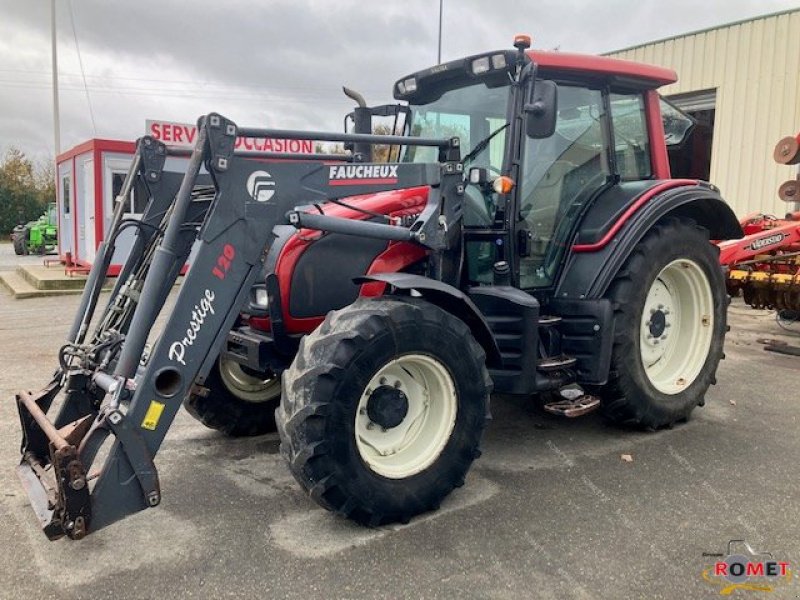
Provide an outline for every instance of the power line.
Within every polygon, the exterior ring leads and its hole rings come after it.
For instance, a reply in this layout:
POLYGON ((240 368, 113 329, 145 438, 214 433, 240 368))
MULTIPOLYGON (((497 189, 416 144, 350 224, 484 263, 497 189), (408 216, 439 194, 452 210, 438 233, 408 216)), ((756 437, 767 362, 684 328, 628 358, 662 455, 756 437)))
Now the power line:
MULTIPOLYGON (((234 88, 229 90, 178 89, 168 90, 157 88, 107 88, 88 85, 93 94, 110 94, 118 96, 179 98, 186 98, 202 100, 220 99, 258 100, 266 102, 312 104, 320 106, 320 94, 311 92, 303 94, 295 93, 282 95, 265 93, 257 90, 249 89, 238 91, 234 88)), ((0 79, 0 85, 4 89, 51 89, 51 84, 44 82, 24 82, 0 79)), ((326 98, 324 103, 327 107, 331 105, 352 106, 352 101, 343 97, 334 96, 326 98)), ((80 85, 60 84, 58 90, 70 92, 74 91, 85 92, 84 86, 80 85)))
POLYGON ((69 12, 74 42, 75 43, 83 84, 88 106, 92 126, 95 137, 97 136, 97 131, 92 104, 88 88, 79 44, 75 26, 74 13, 72 2, 72 0, 68 0, 69 12))

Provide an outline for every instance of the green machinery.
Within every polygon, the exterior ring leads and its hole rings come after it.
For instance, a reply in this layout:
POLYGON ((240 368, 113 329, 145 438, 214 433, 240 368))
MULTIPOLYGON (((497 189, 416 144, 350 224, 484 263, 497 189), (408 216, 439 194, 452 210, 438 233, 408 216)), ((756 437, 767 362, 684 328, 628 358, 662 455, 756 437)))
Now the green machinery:
POLYGON ((47 210, 35 221, 31 221, 26 224, 17 225, 12 232, 11 237, 16 255, 26 255, 31 253, 44 254, 56 249, 58 230, 56 205, 54 202, 48 204, 47 210))

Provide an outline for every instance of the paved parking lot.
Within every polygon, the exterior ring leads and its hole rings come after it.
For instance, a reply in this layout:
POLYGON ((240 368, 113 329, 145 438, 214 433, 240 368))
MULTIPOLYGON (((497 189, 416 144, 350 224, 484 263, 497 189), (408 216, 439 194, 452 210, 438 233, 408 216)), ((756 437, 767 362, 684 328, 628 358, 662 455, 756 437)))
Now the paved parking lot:
MULTIPOLYGON (((323 511, 302 494, 279 458, 276 436, 233 441, 210 431, 181 412, 157 459, 165 499, 160 507, 139 514, 78 542, 48 542, 41 533, 13 472, 19 454, 18 421, 11 398, 15 388, 41 388, 56 366, 56 351, 71 321, 78 297, 14 300, 0 291, 0 518, 0 547, 5 555, 0 573, 0 598, 110 598, 232 597, 291 598, 710 598, 721 590, 702 580, 706 552, 723 552, 729 540, 742 538, 796 567, 800 560, 798 394, 800 387, 800 358, 765 353, 755 339, 783 335, 767 311, 754 311, 736 302, 731 306, 732 329, 716 386, 690 422, 658 433, 629 432, 605 426, 595 415, 571 421, 544 415, 530 400, 496 398, 482 458, 476 462, 465 487, 453 494, 438 512, 417 518, 406 526, 367 530, 323 511)), ((800 582, 794 580, 770 597, 800 598, 800 582)), ((736 597, 757 593, 741 590, 736 597)))
POLYGON ((41 265, 45 257, 38 255, 18 256, 14 253, 13 246, 10 242, 3 240, 0 243, 0 271, 11 271, 15 270, 17 266, 26 264, 31 265, 41 265))

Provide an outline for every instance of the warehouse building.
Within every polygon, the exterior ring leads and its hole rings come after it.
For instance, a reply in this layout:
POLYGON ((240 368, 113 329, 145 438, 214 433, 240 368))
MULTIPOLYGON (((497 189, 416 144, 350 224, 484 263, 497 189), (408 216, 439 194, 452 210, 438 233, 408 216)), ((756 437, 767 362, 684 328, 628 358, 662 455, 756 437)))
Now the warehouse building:
POLYGON ((777 190, 782 183, 799 175, 796 167, 776 164, 773 158, 774 147, 780 139, 800 132, 800 8, 690 33, 612 52, 609 56, 672 68, 678 73, 679 81, 660 90, 664 96, 697 120, 697 125, 684 157, 683 174, 706 179, 716 184, 739 216, 759 212, 781 216, 795 207, 778 199, 777 190))

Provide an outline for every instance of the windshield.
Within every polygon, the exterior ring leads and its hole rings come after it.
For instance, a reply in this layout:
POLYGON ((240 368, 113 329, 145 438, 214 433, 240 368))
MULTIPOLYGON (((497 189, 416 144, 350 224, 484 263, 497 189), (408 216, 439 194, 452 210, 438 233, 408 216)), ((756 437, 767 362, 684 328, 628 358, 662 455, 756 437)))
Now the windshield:
MULTIPOLYGON (((457 136, 461 142, 461 156, 466 157, 476 145, 506 124, 507 107, 509 92, 509 85, 489 88, 483 82, 450 90, 434 101, 421 105, 410 105, 409 126, 409 136, 417 137, 447 138, 457 136)), ((505 131, 501 131, 494 136, 484 149, 476 154, 467 166, 487 167, 498 173, 502 166, 505 131)), ((408 146, 402 159, 407 162, 435 162, 437 158, 437 148, 408 146)))

